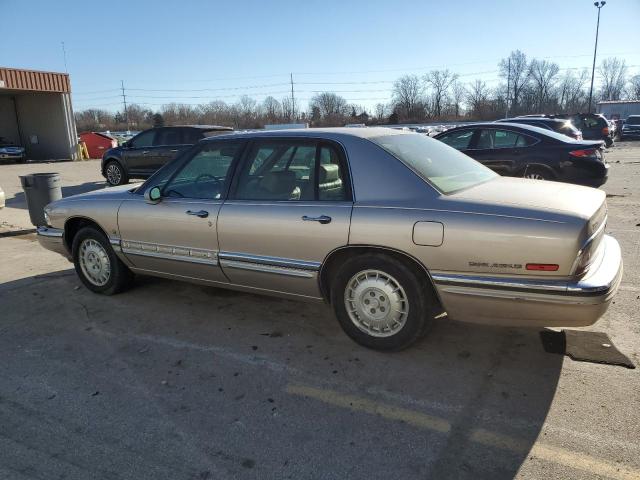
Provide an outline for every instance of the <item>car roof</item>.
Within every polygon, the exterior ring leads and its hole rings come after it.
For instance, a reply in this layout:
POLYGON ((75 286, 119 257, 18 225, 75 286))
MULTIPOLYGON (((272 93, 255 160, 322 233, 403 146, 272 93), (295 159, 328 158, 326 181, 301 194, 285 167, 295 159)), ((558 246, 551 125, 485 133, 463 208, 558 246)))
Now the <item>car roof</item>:
POLYGON ((542 117, 515 117, 517 118, 500 119, 495 122, 502 123, 519 123, 532 121, 536 121, 548 123, 562 123, 563 125, 570 121, 569 119, 556 118, 542 117))
POLYGON ((391 135, 421 135, 414 132, 395 129, 388 127, 367 127, 361 128, 339 127, 331 128, 286 129, 280 130, 258 130, 239 132, 216 136, 201 140, 205 142, 217 140, 224 138, 234 138, 253 137, 251 138, 274 137, 327 138, 337 138, 341 136, 356 137, 365 139, 391 135))
POLYGON ((214 130, 233 131, 232 127, 225 126, 211 125, 166 125, 168 126, 154 127, 158 129, 171 128, 189 128, 209 131, 214 130))
POLYGON ((436 138, 444 135, 453 131, 468 128, 502 128, 506 126, 517 130, 521 130, 534 132, 546 135, 548 135, 550 131, 548 129, 530 125, 521 123, 501 122, 479 122, 465 125, 447 130, 437 135, 436 134, 436 138))

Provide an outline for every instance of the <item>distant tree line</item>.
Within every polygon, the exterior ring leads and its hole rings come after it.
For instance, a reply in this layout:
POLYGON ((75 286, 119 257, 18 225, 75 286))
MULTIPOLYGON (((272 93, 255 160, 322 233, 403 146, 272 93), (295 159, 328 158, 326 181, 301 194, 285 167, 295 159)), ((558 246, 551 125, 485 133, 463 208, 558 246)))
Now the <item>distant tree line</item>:
MULTIPOLYGON (((329 91, 316 94, 304 109, 287 97, 280 100, 270 96, 260 103, 246 94, 232 105, 219 100, 197 105, 174 103, 163 105, 155 111, 136 104, 129 105, 126 111, 111 112, 101 109, 88 109, 75 113, 78 131, 124 130, 128 128, 138 130, 154 126, 188 124, 206 124, 231 126, 237 129, 261 128, 266 124, 305 122, 313 126, 339 126, 351 123, 379 124, 416 123, 440 121, 473 120, 491 120, 510 115, 583 112, 587 110, 591 74, 588 69, 561 69, 558 64, 544 59, 529 58, 517 49, 498 63, 500 82, 492 88, 480 78, 464 84, 458 75, 448 70, 433 70, 422 76, 413 74, 400 77, 392 84, 390 104, 378 103, 370 112, 361 106, 348 103, 342 96, 329 91)), ((594 88, 593 103, 602 100, 640 99, 640 74, 630 77, 624 61, 615 57, 602 60, 598 68, 599 84, 594 88)))

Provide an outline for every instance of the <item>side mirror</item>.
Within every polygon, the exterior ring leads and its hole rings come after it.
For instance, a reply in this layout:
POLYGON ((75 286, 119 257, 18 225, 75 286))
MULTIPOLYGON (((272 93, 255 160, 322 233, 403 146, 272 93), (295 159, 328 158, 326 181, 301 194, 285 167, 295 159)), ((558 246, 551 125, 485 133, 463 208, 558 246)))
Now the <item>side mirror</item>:
POLYGON ((162 197, 160 187, 159 189, 158 185, 147 190, 144 195, 145 201, 150 204, 155 204, 159 203, 162 197))

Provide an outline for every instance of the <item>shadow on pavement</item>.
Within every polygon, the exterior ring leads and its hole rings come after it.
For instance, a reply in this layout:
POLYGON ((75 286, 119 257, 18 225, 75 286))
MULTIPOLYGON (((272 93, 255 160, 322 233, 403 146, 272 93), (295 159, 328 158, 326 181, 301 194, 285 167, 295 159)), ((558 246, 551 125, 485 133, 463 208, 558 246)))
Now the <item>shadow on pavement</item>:
MULTIPOLYGON (((106 187, 106 183, 103 180, 98 182, 87 182, 79 185, 65 186, 61 188, 63 198, 104 188, 106 187)), ((16 193, 14 197, 6 199, 6 207, 15 208, 27 209, 26 198, 24 192, 22 191, 16 193)))
POLYGON ((360 478, 513 479, 539 435, 557 388, 564 357, 543 352, 537 330, 494 328, 440 321, 429 336, 409 350, 397 353, 381 353, 358 347, 343 334, 329 307, 150 278, 138 278, 132 290, 112 297, 90 294, 69 270, 0 284, 4 311, 0 339, 0 415, 4 437, 21 441, 12 449, 2 449, 0 464, 19 470, 32 451, 44 452, 44 458, 28 460, 38 474, 53 478, 65 464, 70 478, 114 474, 139 478, 360 478), (293 395, 288 389, 292 384, 323 393, 317 396, 293 395), (63 437, 64 449, 55 447, 63 437))

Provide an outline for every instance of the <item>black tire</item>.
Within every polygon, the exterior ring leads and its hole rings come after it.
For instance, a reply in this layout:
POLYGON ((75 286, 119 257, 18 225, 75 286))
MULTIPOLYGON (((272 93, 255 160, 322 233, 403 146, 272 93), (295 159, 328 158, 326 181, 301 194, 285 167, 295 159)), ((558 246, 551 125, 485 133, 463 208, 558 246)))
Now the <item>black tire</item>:
POLYGON ((551 172, 545 168, 532 166, 527 166, 523 173, 523 178, 529 178, 539 180, 549 180, 547 181, 555 180, 555 178, 551 172))
POLYGON ((614 142, 612 138, 608 137, 606 137, 605 140, 605 144, 607 148, 611 147, 612 146, 614 142))
MULTIPOLYGON (((331 302, 338 320, 346 334, 359 344, 372 349, 387 351, 397 351, 408 347, 429 331, 433 324, 438 304, 433 288, 427 276, 422 272, 406 263, 386 254, 376 253, 369 253, 352 257, 344 262, 337 272, 330 285, 331 302), (366 332, 366 325, 357 326, 347 310, 346 291, 354 276, 365 271, 378 271, 389 276, 403 288, 408 306, 408 312, 402 326, 394 333, 384 336, 376 336, 366 332)), ((364 288, 359 298, 366 298, 371 292, 364 288)), ((376 298, 376 307, 383 310, 378 303, 376 298)))
POLYGON ((127 173, 120 163, 116 160, 112 160, 107 162, 105 166, 105 176, 107 183, 111 186, 115 186, 122 185, 128 183, 129 179, 127 173))
MULTIPOLYGON (((128 288, 132 283, 134 276, 129 269, 116 255, 108 240, 102 232, 93 227, 84 227, 74 236, 72 247, 72 254, 76 273, 87 288, 95 293, 99 293, 107 295, 112 295, 120 292, 128 288), (84 272, 80 257, 81 253, 81 247, 86 240, 92 240, 98 243, 102 248, 108 259, 110 268, 108 279, 105 284, 97 284, 88 277, 84 272)), ((85 263, 85 268, 89 268, 85 263)))

